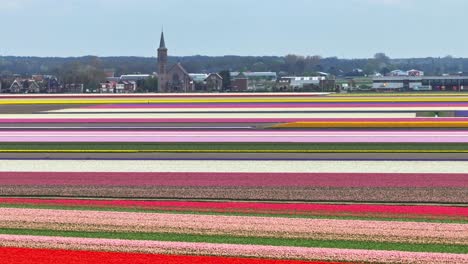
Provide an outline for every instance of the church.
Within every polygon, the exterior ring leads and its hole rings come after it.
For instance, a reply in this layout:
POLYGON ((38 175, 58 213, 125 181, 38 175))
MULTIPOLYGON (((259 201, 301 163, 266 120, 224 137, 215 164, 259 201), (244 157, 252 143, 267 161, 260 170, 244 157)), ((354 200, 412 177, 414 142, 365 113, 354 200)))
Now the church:
POLYGON ((178 63, 170 67, 168 65, 168 50, 166 46, 164 36, 164 31, 161 34, 160 44, 158 50, 158 91, 164 93, 183 93, 194 92, 195 88, 194 82, 188 73, 180 63, 178 63))

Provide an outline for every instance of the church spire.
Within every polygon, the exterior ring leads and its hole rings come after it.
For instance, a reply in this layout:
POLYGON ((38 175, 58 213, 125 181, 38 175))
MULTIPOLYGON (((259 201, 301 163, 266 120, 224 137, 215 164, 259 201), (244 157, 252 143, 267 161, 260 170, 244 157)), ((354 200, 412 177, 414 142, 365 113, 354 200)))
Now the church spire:
POLYGON ((167 85, 168 81, 167 74, 168 54, 168 50, 166 47, 164 36, 164 30, 162 30, 161 35, 160 46, 157 51, 158 55, 158 90, 161 92, 166 92, 167 90, 167 85))
POLYGON ((159 49, 166 49, 166 47, 164 35, 164 31, 162 31, 161 34, 160 45, 159 49))

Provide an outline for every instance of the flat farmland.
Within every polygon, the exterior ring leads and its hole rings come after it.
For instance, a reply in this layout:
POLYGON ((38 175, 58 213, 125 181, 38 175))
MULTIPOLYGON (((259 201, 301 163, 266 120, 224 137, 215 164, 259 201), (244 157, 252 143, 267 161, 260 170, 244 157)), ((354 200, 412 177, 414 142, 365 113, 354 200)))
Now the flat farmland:
POLYGON ((34 257, 38 263, 50 263, 51 254, 66 263, 77 263, 81 260, 113 263, 117 260, 135 263, 405 263, 468 263, 468 119, 460 116, 468 110, 468 96, 463 94, 419 94, 345 95, 317 93, 290 94, 153 94, 131 95, 0 95, 0 259, 18 263, 24 253, 34 257), (440 113, 435 117, 427 117, 427 113, 440 113))

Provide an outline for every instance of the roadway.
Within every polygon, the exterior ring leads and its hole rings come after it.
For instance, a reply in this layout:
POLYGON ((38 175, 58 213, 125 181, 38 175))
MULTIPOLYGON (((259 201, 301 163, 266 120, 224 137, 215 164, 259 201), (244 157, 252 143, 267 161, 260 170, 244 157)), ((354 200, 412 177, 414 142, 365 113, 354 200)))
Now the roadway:
MULTIPOLYGON (((0 104, 0 113, 3 114, 35 114, 40 113, 46 111, 60 110, 61 109, 77 107, 76 105, 67 105, 45 104, 23 104, 25 105, 20 104, 4 105, 0 104)), ((82 106, 90 106, 88 105, 79 105, 82 106)))

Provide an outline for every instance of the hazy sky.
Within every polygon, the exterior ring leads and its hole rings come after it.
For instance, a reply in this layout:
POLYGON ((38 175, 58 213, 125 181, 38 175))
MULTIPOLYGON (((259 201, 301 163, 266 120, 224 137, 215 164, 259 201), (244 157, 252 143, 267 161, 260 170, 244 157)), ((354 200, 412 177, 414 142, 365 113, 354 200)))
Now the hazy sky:
POLYGON ((334 56, 349 58, 371 57, 377 52, 385 52, 391 57, 420 57, 449 55, 468 57, 468 19, 466 15, 468 8, 468 0, 0 0, 0 24, 1 28, 0 55, 41 56, 75 56, 88 55, 111 56, 155 56, 162 25, 164 26, 170 55, 281 55, 292 54, 334 56))

